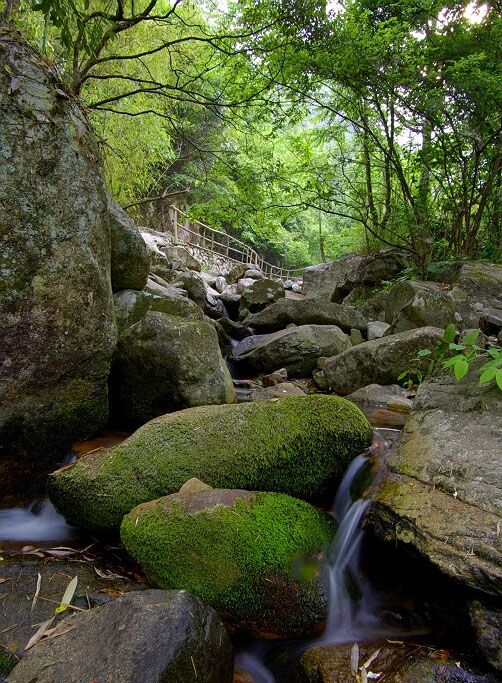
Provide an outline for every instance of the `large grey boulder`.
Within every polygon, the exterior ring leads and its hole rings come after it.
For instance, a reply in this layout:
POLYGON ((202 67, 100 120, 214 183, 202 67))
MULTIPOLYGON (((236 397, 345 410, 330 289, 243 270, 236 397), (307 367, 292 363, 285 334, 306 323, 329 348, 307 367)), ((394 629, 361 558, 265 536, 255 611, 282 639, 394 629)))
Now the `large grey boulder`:
POLYGON ((327 302, 340 303, 358 283, 357 271, 364 259, 363 257, 355 254, 345 254, 344 256, 330 263, 320 264, 305 268, 303 272, 303 278, 302 293, 309 298, 320 298, 327 302))
POLYGON ((502 450, 502 426, 500 421, 502 398, 500 390, 490 384, 479 386, 475 366, 459 383, 450 375, 439 376, 421 385, 418 390, 412 415, 403 433, 399 449, 389 462, 391 473, 379 496, 373 524, 387 536, 392 528, 392 537, 415 546, 446 574, 474 588, 494 596, 502 597, 502 537, 498 530, 502 522, 502 463, 495 455, 502 450))
POLYGON ((403 255, 391 250, 385 250, 365 258, 355 254, 346 254, 333 262, 309 267, 304 270, 302 291, 308 297, 318 297, 336 303, 341 303, 354 287, 361 284, 370 285, 394 278, 404 267, 403 255))
POLYGON ((240 309, 241 311, 245 310, 249 313, 255 313, 263 309, 270 304, 285 296, 284 286, 282 282, 269 279, 253 279, 251 283, 243 289, 241 294, 240 309))
POLYGON ((70 445, 101 429, 108 418, 106 379, 116 339, 110 273, 110 217, 99 151, 86 117, 74 100, 66 96, 54 70, 31 48, 17 41, 9 31, 3 29, 0 39, 0 232, 0 498, 15 484, 27 489, 22 477, 29 476, 32 485, 38 473, 53 466, 70 445))
POLYGON ((455 311, 450 298, 433 283, 410 281, 403 281, 393 286, 387 297, 385 321, 391 326, 386 334, 393 334, 407 330, 427 326, 444 327, 455 321, 455 311))
MULTIPOLYGON (((143 591, 149 588, 147 584, 110 576, 103 578, 98 576, 92 564, 82 561, 82 556, 76 551, 58 549, 37 551, 41 557, 17 552, 10 557, 6 552, 0 564, 0 582, 7 591, 2 591, 2 598, 0 602, 0 629, 2 633, 1 648, 9 654, 16 657, 22 657, 25 648, 34 633, 33 623, 42 623, 55 616, 55 608, 61 601, 69 582, 73 577, 77 576, 77 585, 71 604, 80 609, 86 609, 103 605, 130 591, 143 591), (65 559, 57 559, 59 555, 65 559)), ((56 617, 54 626, 66 615, 62 614, 56 617)))
POLYGON ((111 411, 121 424, 136 427, 162 414, 194 406, 235 402, 236 398, 231 378, 220 351, 216 332, 210 324, 204 321, 186 320, 159 312, 150 311, 137 323, 126 329, 119 339, 114 356, 110 382, 111 411))
POLYGON ((401 373, 410 368, 410 361, 422 349, 433 349, 443 334, 443 330, 435 327, 424 327, 365 342, 349 349, 333 358, 329 358, 323 365, 322 373, 328 386, 336 393, 342 395, 349 394, 369 384, 393 384, 401 373))
POLYGON ((108 196, 108 207, 110 218, 111 257, 111 271, 112 289, 116 291, 127 289, 141 290, 146 286, 150 264, 150 259, 147 247, 137 227, 127 214, 109 194, 108 196))
POLYGON ((228 635, 215 611, 186 591, 169 591, 153 590, 140 593, 131 593, 106 605, 74 614, 63 620, 60 632, 68 631, 59 637, 36 644, 12 671, 7 679, 9 683, 53 683, 57 681, 97 681, 103 683, 155 683, 196 680, 205 683, 231 683, 233 676, 232 648, 228 635))
POLYGON ((448 295, 451 299, 459 318, 460 325, 464 328, 476 328, 480 326, 480 320, 486 310, 491 308, 502 309, 502 265, 467 261, 457 261, 459 262, 445 264, 441 267, 435 267, 429 279, 450 284, 451 289, 448 295))
POLYGON ((334 356, 352 347, 350 339, 339 327, 332 325, 303 325, 260 336, 248 337, 234 347, 230 359, 233 363, 242 364, 253 370, 271 372, 280 368, 286 368, 289 377, 305 377, 310 376, 320 357, 334 356))
POLYGON ((117 327, 119 334, 132 325, 144 318, 148 311, 155 311, 191 320, 204 320, 204 315, 201 309, 192 301, 182 294, 181 290, 167 284, 161 287, 153 281, 148 280, 152 284, 142 291, 127 289, 114 294, 114 304, 117 327))
POLYGON ((492 383, 480 386, 478 380, 477 361, 458 384, 453 376, 445 375, 427 381, 419 387, 412 415, 404 430, 398 450, 389 460, 389 476, 379 491, 371 519, 371 526, 383 538, 409 545, 439 568, 442 573, 492 601, 502 599, 502 461, 498 456, 502 451, 502 393, 492 383))
POLYGON ((249 316, 244 321, 245 325, 253 328, 257 333, 271 332, 283 329, 292 323, 299 325, 335 325, 339 327, 346 333, 355 328, 366 332, 366 320, 356 308, 328 302, 319 298, 296 299, 282 298, 259 312, 249 316))
POLYGON ((187 292, 189 298, 193 301, 203 310, 205 314, 211 317, 221 317, 222 313, 222 307, 219 298, 219 293, 208 285, 203 276, 195 271, 188 270, 179 274, 177 280, 187 292))

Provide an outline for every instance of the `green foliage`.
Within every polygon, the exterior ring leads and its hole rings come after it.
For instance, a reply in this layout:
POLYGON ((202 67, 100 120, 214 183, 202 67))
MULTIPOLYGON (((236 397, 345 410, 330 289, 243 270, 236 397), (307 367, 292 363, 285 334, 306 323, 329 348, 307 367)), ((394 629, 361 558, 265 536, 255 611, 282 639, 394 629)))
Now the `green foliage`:
POLYGON ((502 392, 502 348, 492 347, 486 350, 476 344, 480 334, 480 330, 474 330, 465 336, 461 343, 455 343, 456 330, 452 323, 446 329, 442 338, 437 343, 433 351, 425 349, 419 351, 416 357, 409 360, 415 366, 401 373, 398 377, 398 381, 404 380, 404 385, 410 388, 414 382, 421 383, 426 378, 444 371, 452 372, 458 382, 466 375, 473 360, 480 357, 490 359, 479 370, 479 384, 485 384, 493 380, 502 392), (428 363, 425 369, 422 368, 427 359, 428 363))

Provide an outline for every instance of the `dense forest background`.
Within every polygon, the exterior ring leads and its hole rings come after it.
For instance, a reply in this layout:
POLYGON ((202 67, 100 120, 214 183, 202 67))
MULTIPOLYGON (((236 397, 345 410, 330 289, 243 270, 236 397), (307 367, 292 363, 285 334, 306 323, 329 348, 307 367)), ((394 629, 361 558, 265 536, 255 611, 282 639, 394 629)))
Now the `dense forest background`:
POLYGON ((100 140, 109 187, 118 201, 140 222, 147 206, 151 216, 164 203, 183 196, 193 217, 240 237, 285 266, 302 266, 334 258, 347 251, 365 251, 395 245, 408 252, 417 272, 423 275, 431 261, 461 257, 502 261, 502 2, 450 2, 427 0, 321 2, 314 0, 171 1, 165 0, 7 0, 2 18, 15 24, 59 71, 68 95, 81 97, 100 140))

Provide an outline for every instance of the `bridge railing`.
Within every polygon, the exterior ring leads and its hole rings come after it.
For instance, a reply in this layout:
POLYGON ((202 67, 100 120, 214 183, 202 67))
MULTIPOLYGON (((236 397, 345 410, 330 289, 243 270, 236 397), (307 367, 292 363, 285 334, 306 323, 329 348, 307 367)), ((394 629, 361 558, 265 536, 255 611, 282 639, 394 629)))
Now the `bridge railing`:
POLYGON ((262 271, 267 277, 284 280, 300 276, 304 269, 286 269, 269 263, 248 245, 226 233, 215 229, 199 221, 191 222, 189 216, 174 205, 170 206, 172 218, 172 235, 175 244, 192 246, 218 255, 236 264, 243 263, 254 265, 262 271))

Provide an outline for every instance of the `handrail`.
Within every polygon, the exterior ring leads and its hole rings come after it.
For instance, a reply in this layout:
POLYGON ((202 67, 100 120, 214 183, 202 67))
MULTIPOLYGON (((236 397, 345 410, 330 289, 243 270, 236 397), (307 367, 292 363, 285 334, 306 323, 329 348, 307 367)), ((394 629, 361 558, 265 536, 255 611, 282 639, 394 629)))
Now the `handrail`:
POLYGON ((175 244, 187 244, 217 254, 237 263, 248 263, 257 267, 266 275, 271 278, 288 279, 302 274, 303 269, 287 269, 268 263, 251 247, 240 240, 228 234, 213 228, 197 220, 191 224, 189 215, 174 205, 169 205, 174 215, 172 222, 172 230, 175 244), (183 240, 184 232, 193 237, 193 241, 183 240), (179 220, 179 216, 186 216, 186 221, 183 225, 179 220), (192 226, 197 227, 197 231, 191 230, 192 226))

